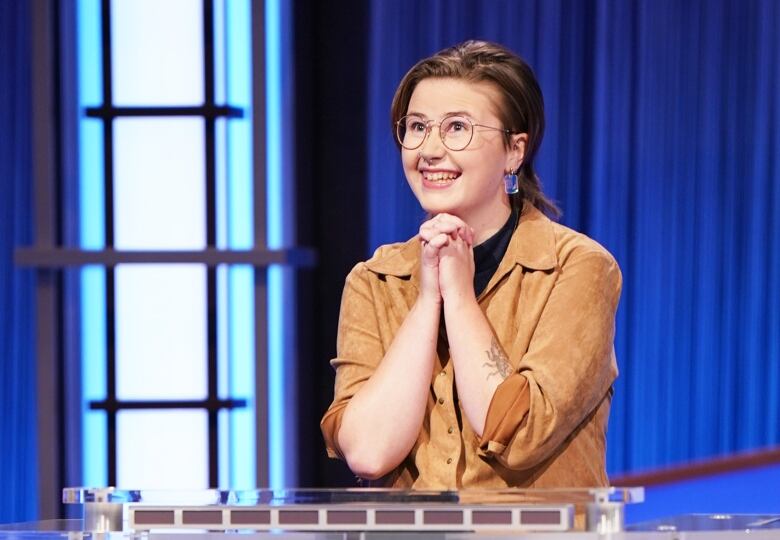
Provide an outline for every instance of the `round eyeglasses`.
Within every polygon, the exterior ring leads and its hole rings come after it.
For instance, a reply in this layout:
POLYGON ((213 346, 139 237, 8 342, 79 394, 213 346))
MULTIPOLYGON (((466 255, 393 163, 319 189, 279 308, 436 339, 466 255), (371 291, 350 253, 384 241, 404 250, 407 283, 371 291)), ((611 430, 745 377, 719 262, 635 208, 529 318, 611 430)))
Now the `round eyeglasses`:
POLYGON ((438 125, 440 138, 445 147, 453 151, 464 150, 472 140, 475 127, 479 127, 503 132, 509 134, 511 130, 474 123, 470 118, 460 115, 452 115, 444 117, 438 124, 419 115, 414 114, 405 116, 396 122, 396 137, 401 146, 408 150, 414 150, 421 147, 434 125, 438 125))

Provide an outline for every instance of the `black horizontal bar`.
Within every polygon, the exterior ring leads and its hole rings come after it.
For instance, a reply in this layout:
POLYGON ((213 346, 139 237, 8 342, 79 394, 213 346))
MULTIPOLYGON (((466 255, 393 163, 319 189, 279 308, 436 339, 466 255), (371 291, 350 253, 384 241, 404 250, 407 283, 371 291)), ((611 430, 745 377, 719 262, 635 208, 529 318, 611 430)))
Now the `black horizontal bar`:
POLYGON ((111 249, 101 250, 85 250, 65 248, 44 248, 22 247, 15 250, 15 263, 19 266, 27 266, 41 268, 60 268, 72 266, 99 265, 111 267, 121 264, 167 263, 197 263, 213 266, 224 264, 246 264, 258 267, 266 267, 272 265, 280 265, 298 267, 313 267, 317 260, 315 252, 308 248, 293 248, 277 250, 223 250, 212 248, 202 250, 152 251, 116 250, 111 249))
POLYGON ((148 117, 193 116, 212 118, 224 117, 235 118, 242 118, 244 113, 242 108, 223 105, 205 105, 203 106, 153 106, 117 107, 111 106, 89 107, 85 108, 86 117, 108 119, 120 117, 148 117))
POLYGON ((116 412, 120 410, 159 409, 195 409, 214 410, 243 408, 247 406, 247 401, 244 399, 216 399, 194 400, 110 400, 89 401, 89 408, 92 410, 104 410, 110 412, 116 412))

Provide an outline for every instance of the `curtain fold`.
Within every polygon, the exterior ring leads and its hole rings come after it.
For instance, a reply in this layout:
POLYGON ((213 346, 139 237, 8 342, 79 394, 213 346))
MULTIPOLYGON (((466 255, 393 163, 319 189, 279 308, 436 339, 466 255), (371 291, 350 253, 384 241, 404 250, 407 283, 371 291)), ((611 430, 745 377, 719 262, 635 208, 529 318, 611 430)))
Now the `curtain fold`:
POLYGON ((422 57, 467 38, 487 39, 505 44, 532 63, 546 97, 547 129, 537 163, 545 190, 564 210, 562 222, 597 239, 617 257, 626 281, 619 311, 616 344, 620 368, 608 437, 608 467, 611 472, 629 472, 780 444, 780 68, 780 4, 772 0, 726 0, 613 2, 606 0, 448 1, 372 0, 368 93, 369 253, 381 243, 398 241, 415 234, 423 215, 405 182, 389 126, 389 108, 393 93, 404 72, 422 57))
POLYGON ((13 264, 13 251, 16 246, 30 244, 32 235, 31 186, 30 79, 29 2, 0 2, 0 217, 0 338, 0 445, 2 452, 0 463, 0 523, 35 519, 37 515, 37 498, 34 329, 34 276, 31 270, 17 270, 13 264))

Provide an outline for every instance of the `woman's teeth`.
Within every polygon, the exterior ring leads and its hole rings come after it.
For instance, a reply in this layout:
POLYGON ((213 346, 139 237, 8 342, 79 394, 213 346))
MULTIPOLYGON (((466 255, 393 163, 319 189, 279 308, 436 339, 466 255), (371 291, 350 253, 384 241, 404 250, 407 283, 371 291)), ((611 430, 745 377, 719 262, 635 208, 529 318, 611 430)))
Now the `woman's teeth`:
POLYGON ((423 173, 426 180, 434 182, 446 182, 451 181, 455 179, 459 176, 459 173, 449 172, 438 172, 434 173, 423 173))

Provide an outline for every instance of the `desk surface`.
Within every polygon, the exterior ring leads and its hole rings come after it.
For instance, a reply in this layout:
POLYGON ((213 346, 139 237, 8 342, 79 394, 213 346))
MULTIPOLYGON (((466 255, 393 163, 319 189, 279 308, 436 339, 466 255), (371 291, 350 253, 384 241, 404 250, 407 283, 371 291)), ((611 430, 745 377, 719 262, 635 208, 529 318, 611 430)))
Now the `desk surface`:
POLYGON ((713 515, 683 515, 635 525, 623 533, 602 534, 582 531, 564 532, 522 532, 497 534, 469 532, 346 532, 255 531, 237 530, 216 532, 203 530, 162 530, 97 533, 83 532, 83 520, 53 520, 14 524, 0 525, 0 538, 10 540, 135 540, 266 540, 284 538, 306 540, 389 540, 393 539, 446 540, 472 539, 491 540, 506 540, 511 538, 535 540, 604 540, 677 540, 710 538, 714 540, 780 540, 780 516, 737 515, 733 516, 713 515))
POLYGON ((245 540, 269 538, 331 539, 335 540, 409 538, 445 540, 460 538, 530 538, 534 539, 587 538, 667 539, 702 538, 728 539, 741 538, 780 540, 780 515, 691 514, 624 526, 623 517, 625 504, 642 504, 644 489, 609 487, 547 490, 517 489, 446 491, 410 491, 387 489, 323 489, 156 491, 107 488, 65 488, 62 502, 83 506, 84 519, 0 525, 0 539, 122 539, 126 538, 224 540, 230 536, 245 540))

